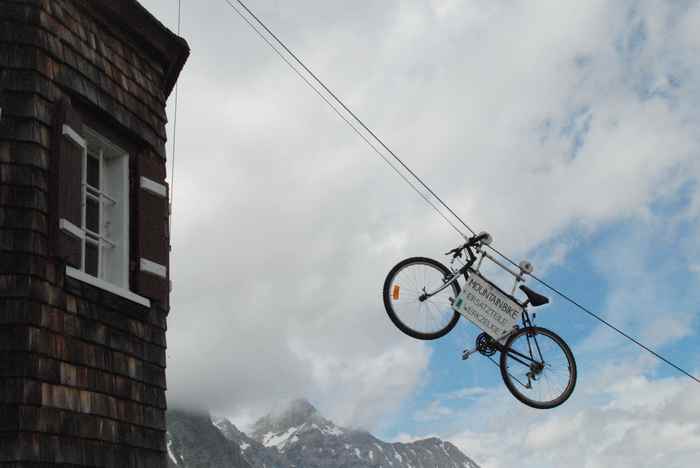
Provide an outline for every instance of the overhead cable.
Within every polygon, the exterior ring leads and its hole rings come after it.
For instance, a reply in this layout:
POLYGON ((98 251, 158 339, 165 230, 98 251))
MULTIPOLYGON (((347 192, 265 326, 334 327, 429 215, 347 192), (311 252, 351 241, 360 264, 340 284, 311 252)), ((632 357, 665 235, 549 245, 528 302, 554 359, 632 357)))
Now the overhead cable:
MULTIPOLYGON (((235 1, 269 34, 322 88, 366 131, 407 171, 444 207, 464 226, 473 234, 476 232, 465 222, 417 175, 371 130, 342 100, 317 77, 294 52, 287 47, 285 43, 278 38, 248 7, 244 2, 240 0, 235 1)), ((242 13, 234 6, 231 0, 224 0, 243 17, 242 13)), ((463 233, 457 228, 457 232, 463 233)))
MULTIPOLYGON (((436 213, 458 233, 463 237, 466 235, 445 215, 425 193, 421 192, 419 188, 391 162, 367 136, 361 132, 359 128, 351 122, 349 118, 340 111, 337 106, 332 103, 330 99, 321 92, 282 52, 250 21, 248 17, 233 4, 229 0, 225 0, 229 5, 254 31, 258 36, 270 46, 273 50, 305 83, 359 136, 370 146, 372 150, 382 158, 418 195, 430 206, 436 211, 436 213)), ((278 42, 282 43, 265 26, 252 12, 250 13, 278 42)), ((329 94, 342 106, 345 108, 344 104, 331 92, 328 90, 329 94)), ((301 63, 299 59, 290 52, 297 62, 301 63)), ((381 143, 381 141, 370 131, 374 138, 381 143)), ((244 4, 243 6, 246 10, 250 12, 244 4)), ((319 80, 312 74, 317 81, 319 80)), ((411 172, 414 177, 416 176, 411 172)))
POLYGON ((680 372, 684 374, 698 383, 700 383, 700 379, 694 376, 668 359, 658 353, 631 336, 582 305, 555 287, 545 281, 534 275, 530 274, 531 277, 548 289, 566 300, 581 310, 634 343, 654 356, 680 372))

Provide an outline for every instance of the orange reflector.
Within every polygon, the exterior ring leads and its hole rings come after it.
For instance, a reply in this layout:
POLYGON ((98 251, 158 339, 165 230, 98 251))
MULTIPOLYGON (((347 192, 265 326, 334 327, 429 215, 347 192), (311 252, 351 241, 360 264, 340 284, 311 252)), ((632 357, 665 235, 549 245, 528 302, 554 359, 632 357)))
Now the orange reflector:
POLYGON ((393 286, 392 295, 393 300, 399 300, 400 286, 397 284, 393 286))

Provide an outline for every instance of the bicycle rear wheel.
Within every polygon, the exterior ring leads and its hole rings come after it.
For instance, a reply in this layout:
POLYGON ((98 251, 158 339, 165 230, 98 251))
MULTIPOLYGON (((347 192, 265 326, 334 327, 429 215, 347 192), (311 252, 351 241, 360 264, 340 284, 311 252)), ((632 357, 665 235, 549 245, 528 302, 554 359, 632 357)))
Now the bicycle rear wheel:
POLYGON ((393 268, 386 277, 383 289, 383 297, 385 308, 392 322, 404 333, 415 338, 425 340, 432 340, 443 336, 453 329, 459 319, 459 315, 451 306, 460 291, 457 281, 433 296, 422 301, 418 298, 424 293, 434 291, 444 284, 452 274, 444 265, 432 259, 420 257, 413 257, 402 261, 393 268))
POLYGON ((550 330, 538 327, 527 327, 519 330, 509 337, 501 351, 500 362, 501 375, 507 388, 519 401, 534 408, 545 409, 553 408, 565 402, 573 392, 576 383, 577 371, 573 354, 564 340, 550 330))

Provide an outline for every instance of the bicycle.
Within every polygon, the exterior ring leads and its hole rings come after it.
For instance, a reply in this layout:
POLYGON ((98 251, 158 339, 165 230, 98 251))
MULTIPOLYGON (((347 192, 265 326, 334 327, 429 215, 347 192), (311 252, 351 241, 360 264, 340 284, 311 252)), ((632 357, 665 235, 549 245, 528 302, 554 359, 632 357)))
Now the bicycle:
POLYGON ((473 349, 464 350, 461 357, 464 361, 477 352, 489 358, 500 351, 499 367, 504 384, 513 396, 526 405, 541 409, 555 408, 565 402, 573 392, 577 376, 576 362, 570 348, 563 339, 550 330, 533 325, 528 308, 547 304, 549 299, 524 285, 519 288, 527 297, 521 302, 514 297, 518 284, 525 281, 525 275, 533 272, 533 266, 527 261, 521 262, 516 272, 485 251, 484 247, 492 243, 492 237, 484 232, 470 238, 462 245, 446 253, 452 256, 449 268, 435 260, 423 257, 412 257, 399 262, 387 275, 383 288, 384 305, 391 321, 405 334, 421 340, 432 340, 444 336, 454 328, 461 317, 468 319, 483 331, 477 338, 473 349), (511 294, 506 293, 479 272, 485 257, 515 277, 511 294), (466 250, 468 257, 463 266, 455 268, 455 262, 466 250), (458 280, 464 277, 463 288, 458 280))

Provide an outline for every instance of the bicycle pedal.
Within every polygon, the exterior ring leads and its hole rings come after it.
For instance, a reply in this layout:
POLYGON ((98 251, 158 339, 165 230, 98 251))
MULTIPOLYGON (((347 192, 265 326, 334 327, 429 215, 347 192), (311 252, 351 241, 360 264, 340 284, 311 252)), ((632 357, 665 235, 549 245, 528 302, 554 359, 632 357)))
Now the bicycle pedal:
POLYGON ((471 351, 467 350, 464 350, 462 356, 462 360, 467 360, 476 350, 471 351))

